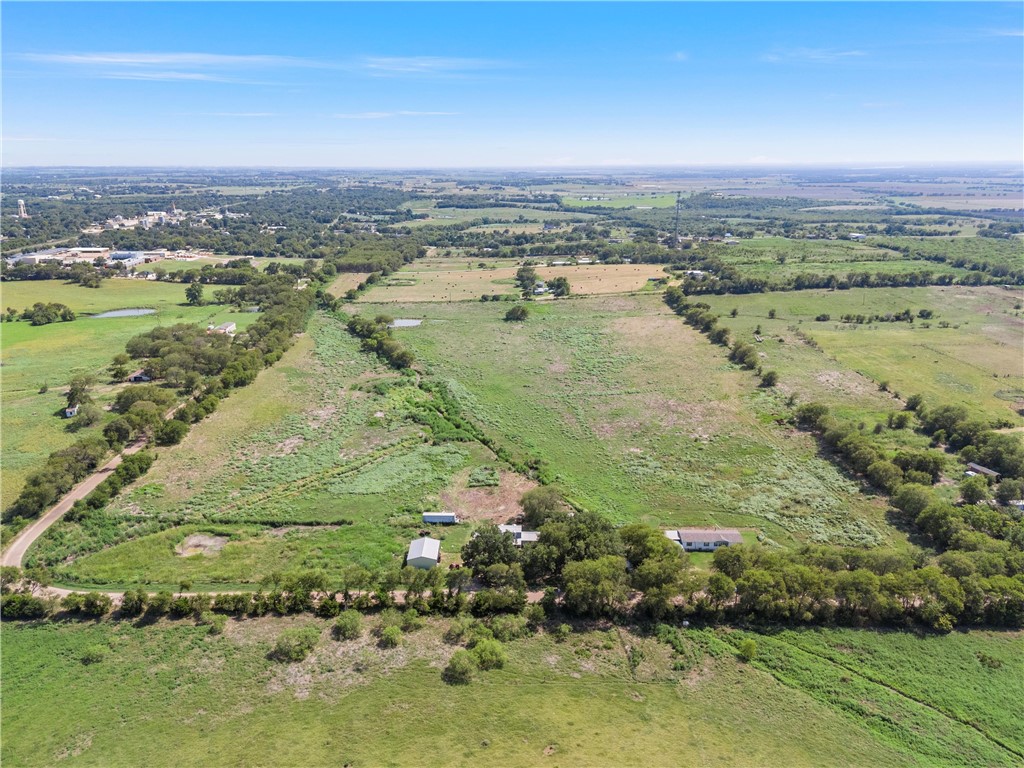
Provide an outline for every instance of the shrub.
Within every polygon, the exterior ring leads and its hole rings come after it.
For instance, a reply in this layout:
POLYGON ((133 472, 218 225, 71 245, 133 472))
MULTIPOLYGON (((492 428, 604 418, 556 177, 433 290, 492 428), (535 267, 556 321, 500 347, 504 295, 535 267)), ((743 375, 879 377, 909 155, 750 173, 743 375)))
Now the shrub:
POLYGON ((761 385, 766 388, 770 388, 776 386, 779 377, 777 372, 773 370, 770 370, 762 374, 761 379, 761 385))
POLYGON ((471 651, 479 667, 485 670, 503 668, 507 661, 507 656, 502 645, 498 640, 490 639, 484 639, 477 643, 471 651))
POLYGON ((332 635, 337 640, 353 640, 358 639, 361 635, 361 626, 362 622, 360 614, 356 611, 352 610, 345 610, 337 618, 332 628, 332 635))
POLYGON ((521 322, 526 320, 529 313, 527 308, 523 305, 515 305, 506 312, 504 319, 510 322, 521 322))
POLYGON ((424 626, 424 621, 416 609, 410 608, 402 614, 400 629, 404 632, 411 632, 420 629, 424 626))
POLYGON ((175 419, 164 422, 155 432, 155 438, 158 445, 165 446, 175 445, 181 442, 188 433, 188 425, 175 419))
POLYGON ((4 620, 30 619, 43 618, 48 614, 48 607, 45 601, 33 595, 23 593, 5 594, 0 601, 0 613, 4 620))
POLYGON ((755 658, 757 651, 757 646, 756 641, 750 638, 748 638, 741 641, 738 647, 738 651, 740 656, 744 661, 749 662, 755 658))
POLYGON ((384 628, 380 635, 380 643, 383 648, 394 648, 400 646, 402 639, 402 633, 400 627, 392 625, 384 628))
POLYGON ((454 653, 442 674, 442 678, 444 682, 450 685, 464 685, 470 683, 477 666, 476 661, 471 653, 465 650, 459 650, 454 653))
POLYGON ((89 665, 102 662, 107 657, 108 649, 105 645, 94 644, 86 648, 80 658, 82 664, 89 665))
POLYGON ((339 616, 341 612, 341 605, 333 593, 322 598, 318 604, 315 612, 317 616, 324 618, 333 618, 339 616))
POLYGON ((126 616, 137 616, 143 613, 148 602, 148 594, 142 589, 136 590, 129 590, 124 593, 121 604, 121 613, 126 616))
POLYGON ((80 610, 84 615, 97 618, 101 617, 110 611, 112 605, 112 601, 109 595, 97 592, 90 592, 82 596, 80 610))
POLYGON ((568 639, 572 631, 572 627, 570 625, 563 623, 558 626, 554 633, 555 640, 558 642, 563 642, 568 639))
POLYGON ((490 622, 490 628, 495 638, 502 642, 507 642, 524 636, 528 634, 527 619, 520 615, 502 615, 493 618, 490 622))
POLYGON ((169 612, 174 598, 171 592, 165 590, 159 592, 150 599, 147 609, 147 614, 158 615, 164 615, 169 612))
POLYGON ((286 629, 279 635, 272 653, 272 657, 279 661, 286 662, 298 662, 304 660, 316 645, 319 639, 320 631, 314 627, 286 629))
POLYGON ((219 635, 223 633, 226 626, 227 617, 223 615, 213 613, 212 611, 204 611, 201 614, 197 623, 201 626, 207 626, 209 635, 219 635))

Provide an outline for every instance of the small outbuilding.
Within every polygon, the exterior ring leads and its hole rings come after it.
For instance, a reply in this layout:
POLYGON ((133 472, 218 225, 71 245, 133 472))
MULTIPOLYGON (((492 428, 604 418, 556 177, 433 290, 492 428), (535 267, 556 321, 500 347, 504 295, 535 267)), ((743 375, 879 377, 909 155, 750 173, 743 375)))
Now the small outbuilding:
POLYGON ((979 474, 996 481, 997 483, 1001 478, 1000 473, 976 463, 971 462, 967 464, 968 470, 972 471, 977 474, 979 474))
POLYGON ((440 559, 440 541, 429 537, 423 537, 413 541, 410 545, 406 560, 406 564, 413 567, 424 569, 429 569, 437 565, 440 559))
POLYGON ((79 404, 74 405, 65 408, 64 413, 64 418, 72 418, 78 415, 79 409, 79 404))
POLYGON ((687 551, 714 551, 721 547, 743 543, 742 534, 736 529, 712 529, 688 528, 682 529, 665 531, 666 537, 682 546, 687 551))
POLYGON ((140 369, 139 369, 128 376, 127 381, 132 383, 149 382, 153 379, 144 373, 144 369, 140 369))
POLYGON ((434 524, 451 525, 459 523, 459 517, 453 512, 424 512, 422 515, 422 521, 426 524, 434 524))

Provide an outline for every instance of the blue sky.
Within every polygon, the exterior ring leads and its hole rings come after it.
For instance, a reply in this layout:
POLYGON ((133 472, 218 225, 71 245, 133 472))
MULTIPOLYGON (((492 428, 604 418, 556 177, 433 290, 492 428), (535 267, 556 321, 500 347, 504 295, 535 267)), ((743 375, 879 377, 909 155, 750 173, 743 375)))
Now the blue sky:
POLYGON ((566 3, 376 3, 70 3, 2 3, 3 165, 239 165, 389 167, 970 162, 1021 161, 1024 130, 1024 7, 1019 3, 566 3))

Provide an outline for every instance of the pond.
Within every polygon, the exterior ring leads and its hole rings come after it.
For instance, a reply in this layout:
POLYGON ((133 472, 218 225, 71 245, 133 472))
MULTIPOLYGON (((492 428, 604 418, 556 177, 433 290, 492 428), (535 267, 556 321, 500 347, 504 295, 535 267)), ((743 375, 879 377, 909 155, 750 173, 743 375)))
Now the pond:
POLYGON ((98 319, 148 315, 156 313, 156 309, 140 308, 132 308, 130 309, 124 309, 109 311, 99 314, 90 316, 93 318, 98 319))

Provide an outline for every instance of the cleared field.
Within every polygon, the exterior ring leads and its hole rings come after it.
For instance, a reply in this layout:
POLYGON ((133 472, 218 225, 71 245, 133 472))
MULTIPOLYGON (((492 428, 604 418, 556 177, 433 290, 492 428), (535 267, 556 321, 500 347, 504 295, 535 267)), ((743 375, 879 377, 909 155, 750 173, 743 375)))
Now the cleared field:
POLYGON ((627 194, 613 192, 599 193, 591 192, 582 194, 570 194, 562 197, 562 204, 567 207, 587 208, 598 207, 615 209, 634 208, 670 208, 675 206, 676 194, 657 194, 632 192, 627 194), (586 197, 598 199, 581 199, 586 197))
POLYGON ((906 766, 1007 766, 1019 764, 1020 728, 1014 715, 1021 691, 1020 634, 973 633, 930 638, 852 631, 755 635, 761 652, 753 664, 740 664, 728 644, 738 638, 705 630, 683 630, 684 641, 696 651, 695 663, 674 670, 670 649, 651 638, 614 628, 579 629, 563 644, 543 634, 507 644, 509 662, 504 669, 478 674, 469 686, 445 686, 439 672, 456 648, 442 641, 444 623, 433 619, 394 650, 379 649, 370 637, 342 643, 330 639, 325 621, 303 618, 229 621, 224 635, 215 638, 188 622, 160 622, 152 626, 110 622, 6 626, 2 670, 5 684, 3 762, 18 767, 53 765, 66 759, 84 765, 432 765, 796 766, 870 768, 906 766), (302 663, 282 665, 266 658, 278 634, 286 627, 307 625, 323 630, 316 651, 302 663), (107 651, 104 661, 86 666, 78 659, 96 645, 107 651), (627 662, 627 648, 638 648, 644 660, 634 671, 627 662), (979 664, 980 657, 996 660, 998 670, 979 664), (423 743, 434 744, 425 758, 423 743))
POLYGON ((781 543, 803 540, 898 544, 905 540, 884 522, 884 504, 861 494, 859 488, 818 455, 810 436, 777 426, 765 411, 780 407, 779 396, 758 389, 755 377, 728 364, 724 349, 711 345, 666 309, 657 295, 625 297, 594 297, 555 302, 536 302, 526 323, 503 323, 504 306, 485 303, 392 305, 367 305, 363 312, 423 317, 423 325, 398 331, 399 339, 410 346, 432 374, 444 378, 462 403, 495 436, 542 461, 572 500, 620 522, 641 520, 656 525, 709 524, 755 528, 781 543))
MULTIPOLYGON (((361 296, 359 302, 447 302, 479 299, 482 294, 517 293, 518 289, 514 282, 516 271, 514 267, 491 269, 468 269, 464 262, 462 268, 446 270, 407 268, 398 271, 361 296)), ((644 288, 650 279, 667 277, 662 266, 649 264, 609 265, 592 264, 580 266, 538 267, 537 271, 542 280, 564 275, 568 279, 574 294, 591 295, 632 292, 644 288)))
MULTIPOLYGON (((758 324, 769 341, 758 347, 765 358, 764 367, 779 369, 782 387, 792 386, 786 380, 801 367, 789 361, 801 346, 797 330, 820 344, 823 353, 842 369, 858 374, 875 385, 884 382, 901 395, 922 393, 930 404, 961 404, 980 416, 1024 422, 1018 412, 1024 404, 1024 311, 1015 308, 1024 302, 1024 292, 996 287, 946 287, 886 289, 820 290, 706 298, 716 312, 723 314, 722 323, 750 341, 758 324), (906 310, 932 309, 934 318, 907 323, 842 324, 838 319, 845 314, 881 314, 906 310), (825 312, 832 320, 818 323, 814 318, 825 312), (727 315, 735 307, 739 313, 735 319, 727 315), (774 320, 767 317, 772 308, 777 312, 774 320)), ((843 385, 842 379, 830 374, 820 382, 846 395, 863 384, 843 385)), ((807 399, 819 399, 820 395, 805 381, 797 387, 808 392, 807 399)))
POLYGON ((504 223, 542 222, 546 220, 582 221, 593 218, 593 214, 568 212, 555 209, 545 209, 515 206, 507 207, 473 208, 439 208, 429 205, 420 207, 412 206, 413 212, 430 214, 428 218, 401 222, 401 226, 414 228, 429 225, 440 226, 463 223, 486 218, 493 223, 499 222, 504 223))
POLYGON ((24 281, 3 283, 4 306, 24 307, 38 301, 54 301, 67 304, 77 311, 98 313, 119 308, 156 308, 153 315, 99 319, 82 315, 72 323, 57 323, 34 327, 26 322, 0 324, 3 405, 0 422, 3 434, 2 454, 3 472, 0 481, 0 503, 5 507, 17 496, 28 473, 41 465, 50 452, 66 447, 85 435, 100 434, 102 424, 73 435, 62 417, 67 382, 76 375, 96 374, 100 383, 92 395, 100 406, 109 404, 120 387, 108 385, 105 370, 114 355, 122 351, 127 340, 156 326, 182 322, 204 324, 234 321, 241 330, 260 316, 254 313, 236 313, 220 306, 193 307, 182 305, 185 286, 138 280, 106 280, 98 290, 50 281, 24 281))
POLYGON ((349 289, 355 289, 368 275, 368 273, 347 273, 340 273, 328 288, 328 292, 335 297, 342 297, 349 289))

